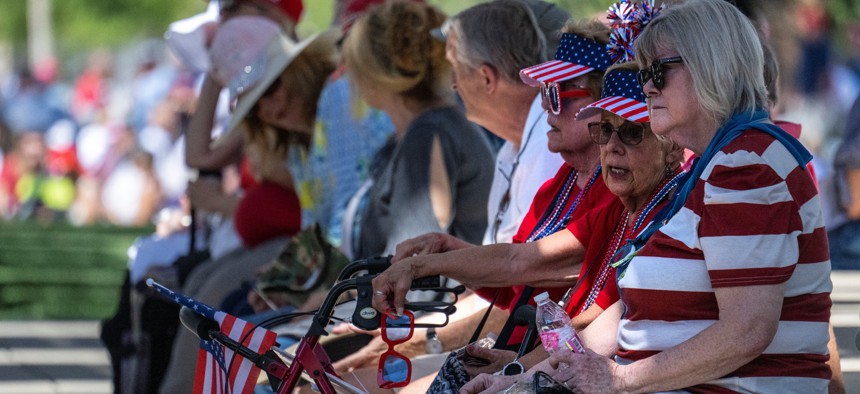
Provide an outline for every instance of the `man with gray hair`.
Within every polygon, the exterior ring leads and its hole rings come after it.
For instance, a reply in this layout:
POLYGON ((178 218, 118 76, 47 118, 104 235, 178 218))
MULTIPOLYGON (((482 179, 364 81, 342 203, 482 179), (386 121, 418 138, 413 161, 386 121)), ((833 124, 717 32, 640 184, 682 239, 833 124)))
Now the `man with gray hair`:
MULTIPOLYGON (((548 152, 546 112, 542 109, 539 89, 525 84, 519 78, 519 70, 544 62, 548 58, 547 37, 557 43, 557 32, 570 17, 568 13, 552 4, 537 0, 497 0, 473 6, 452 17, 447 21, 439 38, 446 40, 446 57, 452 65, 452 88, 458 93, 465 107, 467 118, 505 141, 498 153, 495 173, 488 201, 488 224, 483 244, 510 243, 524 218, 539 187, 554 175, 564 162, 559 155, 548 152)), ((418 329, 408 343, 400 347, 406 356, 415 356, 424 353, 441 353, 466 345, 472 332, 482 319, 487 302, 481 308, 464 306, 468 303, 458 303, 458 315, 472 314, 434 331, 418 329)), ((388 346, 377 337, 368 346, 335 364, 336 368, 343 371, 363 366, 373 365, 388 346)), ((413 361, 413 381, 430 371, 437 371, 443 360, 439 358, 413 361)), ((484 328, 498 332, 510 313, 506 311, 494 307, 484 328)), ((435 234, 428 234, 400 244, 428 244, 433 242, 435 234)), ((432 376, 413 383, 429 385, 432 376)))
POLYGON ((563 163, 560 157, 547 151, 546 117, 542 108, 538 89, 524 84, 520 81, 519 70, 546 60, 546 39, 531 9, 541 10, 545 19, 554 21, 548 33, 554 38, 568 16, 563 10, 542 1, 499 0, 474 6, 450 18, 444 29, 446 39, 446 56, 452 65, 452 88, 458 93, 464 104, 467 118, 485 128, 505 141, 497 156, 497 169, 491 190, 488 207, 489 222, 483 243, 511 242, 537 190, 544 181, 552 177, 563 163))

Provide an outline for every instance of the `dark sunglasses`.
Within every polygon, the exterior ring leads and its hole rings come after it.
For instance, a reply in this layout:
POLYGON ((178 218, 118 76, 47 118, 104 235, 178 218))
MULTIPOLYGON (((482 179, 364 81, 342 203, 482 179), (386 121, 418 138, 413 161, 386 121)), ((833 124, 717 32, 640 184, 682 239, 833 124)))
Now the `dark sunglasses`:
POLYGON ((387 389, 402 387, 406 386, 410 382, 411 376, 411 363, 408 358, 394 350, 395 345, 406 342, 412 337, 414 330, 414 316, 410 311, 405 310, 403 315, 396 317, 386 315, 382 315, 381 334, 382 339, 388 346, 388 350, 382 354, 379 360, 377 382, 379 387, 387 389))
POLYGON ((643 139, 646 128, 651 127, 646 123, 638 123, 626 121, 616 128, 606 120, 601 122, 592 122, 588 124, 589 136, 593 142, 602 145, 607 144, 611 138, 612 132, 617 132, 618 136, 622 143, 629 146, 638 145, 643 139))
POLYGON ((639 70, 637 74, 637 78, 640 85, 644 88, 645 84, 651 79, 656 89, 661 90, 664 86, 665 81, 664 76, 665 69, 664 64, 683 63, 683 58, 679 56, 676 57, 658 59, 652 62, 649 68, 639 70))
POLYGON ((549 104, 551 112, 555 115, 560 115, 562 110, 562 99, 566 98, 581 97, 590 97, 590 92, 585 88, 579 87, 568 90, 561 90, 558 82, 542 83, 541 86, 541 92, 542 98, 546 100, 549 104))

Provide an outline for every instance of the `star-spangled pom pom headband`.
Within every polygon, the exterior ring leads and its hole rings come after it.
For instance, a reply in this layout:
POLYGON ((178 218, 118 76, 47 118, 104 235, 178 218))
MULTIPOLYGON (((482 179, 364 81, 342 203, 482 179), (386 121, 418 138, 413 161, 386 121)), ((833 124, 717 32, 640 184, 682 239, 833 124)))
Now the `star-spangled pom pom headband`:
POLYGON ((665 4, 663 3, 658 7, 655 8, 654 4, 654 0, 644 0, 640 2, 638 10, 639 10, 639 22, 642 29, 646 26, 665 8, 665 4))
MULTIPOLYGON (((577 113, 576 118, 581 120, 597 114, 602 110, 608 111, 629 121, 641 123, 649 121, 645 95, 638 83, 635 71, 631 70, 616 69, 609 72, 604 78, 603 88, 600 99, 584 107, 577 113)), ((652 0, 644 0, 638 4, 624 0, 609 7, 607 16, 611 23, 610 42, 607 46, 607 50, 614 63, 622 63, 634 60, 635 54, 632 44, 644 28, 664 7, 655 8, 652 0)))
POLYGON ((607 18, 612 22, 612 26, 627 26, 635 24, 638 24, 639 21, 636 15, 638 11, 638 6, 634 3, 630 3, 629 0, 623 0, 617 3, 616 3, 609 7, 607 18))
POLYGON ((633 48, 633 42, 639 34, 663 9, 666 5, 662 4, 658 7, 654 7, 654 0, 644 0, 639 3, 633 3, 628 0, 622 0, 609 7, 607 14, 611 29, 610 36, 610 41, 607 48, 613 63, 621 63, 634 60, 635 56, 633 48))

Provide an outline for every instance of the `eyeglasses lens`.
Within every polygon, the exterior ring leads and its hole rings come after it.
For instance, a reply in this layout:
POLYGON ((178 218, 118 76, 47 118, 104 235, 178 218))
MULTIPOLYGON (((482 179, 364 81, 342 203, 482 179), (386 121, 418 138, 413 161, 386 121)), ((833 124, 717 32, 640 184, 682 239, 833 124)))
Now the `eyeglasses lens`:
POLYGON ((663 74, 664 70, 663 63, 658 60, 653 63, 650 68, 650 73, 656 89, 661 90, 664 85, 664 76, 663 74))
POLYGON ((665 65, 673 63, 683 63, 683 58, 679 56, 676 57, 660 59, 658 59, 652 62, 652 64, 647 68, 638 71, 637 76, 638 81, 643 88, 648 81, 653 80, 654 87, 660 91, 664 86, 664 79, 665 65))
POLYGON ((645 84, 650 80, 653 80, 654 87, 659 90, 663 88, 663 64, 659 60, 655 60, 649 67, 645 69, 639 70, 637 74, 637 78, 640 85, 644 88, 645 84))
POLYGON ((642 142, 644 131, 644 126, 640 124, 632 123, 623 123, 617 130, 620 139, 624 144, 629 145, 637 145, 642 142))
POLYGON ((589 135, 593 142, 602 145, 607 144, 611 138, 612 132, 617 132, 622 143, 629 146, 638 145, 643 139, 645 126, 639 124, 630 122, 626 122, 617 128, 608 122, 599 122, 589 123, 589 135))
POLYGON ((647 69, 642 69, 637 72, 637 79, 640 85, 640 86, 644 88, 644 86, 648 81, 651 77, 650 75, 650 71, 647 69))
POLYGON ((553 84, 548 87, 547 91, 548 95, 548 99, 551 109, 554 114, 559 115, 561 111, 561 106, 559 94, 559 89, 557 84, 553 84))
POLYGON ((385 336, 388 341, 394 342, 401 341, 409 337, 412 331, 410 316, 405 314, 398 317, 387 316, 385 322, 386 327, 385 336))
POLYGON ((406 360, 401 355, 390 354, 385 356, 383 363, 383 369, 382 376, 385 382, 391 383, 393 384, 405 382, 409 379, 409 366, 406 360))

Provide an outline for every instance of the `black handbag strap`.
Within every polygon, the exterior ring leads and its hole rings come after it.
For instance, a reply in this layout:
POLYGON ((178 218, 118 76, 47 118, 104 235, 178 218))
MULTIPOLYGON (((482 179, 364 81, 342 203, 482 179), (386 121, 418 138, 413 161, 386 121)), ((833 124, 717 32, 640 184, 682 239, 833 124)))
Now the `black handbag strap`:
POLYGON ((501 290, 497 290, 490 303, 490 304, 481 320, 477 326, 476 329, 468 343, 472 343, 476 342, 479 338, 485 324, 495 304, 501 290))
POLYGON ((514 306, 511 310, 511 314, 506 321, 501 331, 494 347, 498 349, 517 350, 519 346, 509 346, 508 343, 511 336, 516 326, 514 322, 513 313, 515 311, 521 306, 527 304, 534 290, 534 288, 530 286, 525 286, 522 293, 521 293, 514 306))

